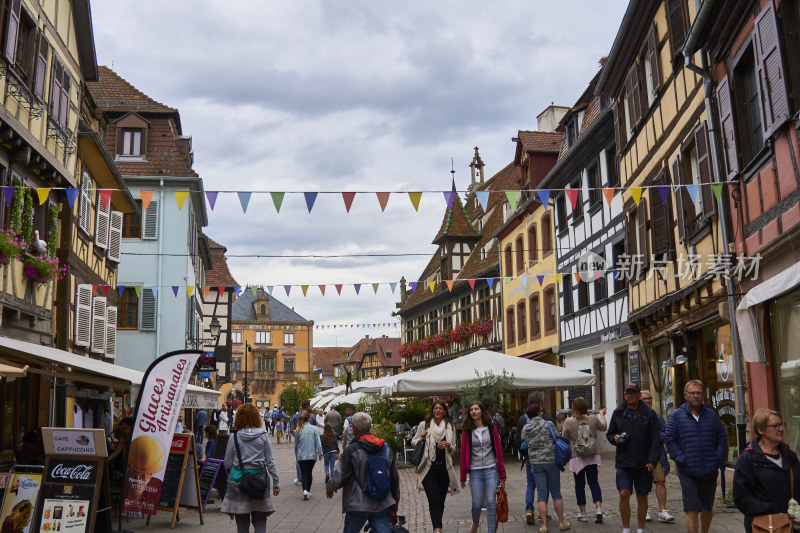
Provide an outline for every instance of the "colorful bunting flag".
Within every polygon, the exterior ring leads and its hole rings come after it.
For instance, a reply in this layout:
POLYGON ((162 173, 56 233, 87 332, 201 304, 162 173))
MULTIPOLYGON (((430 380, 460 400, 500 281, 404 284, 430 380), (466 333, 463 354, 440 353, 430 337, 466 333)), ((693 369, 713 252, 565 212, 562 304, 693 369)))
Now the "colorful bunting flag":
POLYGON ((450 292, 452 292, 453 284, 454 284, 454 280, 446 280, 445 282, 447 287, 450 292))
POLYGON ((468 282, 470 286, 471 290, 474 290, 475 285, 476 281, 475 279, 469 279, 468 282))
POLYGON ((326 285, 322 284, 318 285, 318 286, 320 290, 322 295, 324 296, 325 294, 326 285))
POLYGON ((419 208, 420 201, 422 194, 421 192, 408 192, 409 197, 413 206, 414 206, 416 212, 419 208))
POLYGON ((186 286, 187 297, 191 298, 193 293, 194 287, 192 286, 186 286))
POLYGON ((234 286, 234 291, 237 297, 238 298, 241 291, 241 286, 234 286))
POLYGON ((718 202, 721 202, 721 196, 723 184, 721 183, 712 183, 711 186, 713 192, 718 202))
POLYGON ((347 213, 349 213, 350 210, 354 199, 356 194, 356 192, 342 192, 342 194, 347 213))
POLYGON ((504 192, 509 203, 512 212, 516 211, 516 210, 520 195, 520 190, 508 190, 504 192))
POLYGON ((417 288, 417 282, 408 282, 410 283, 411 290, 415 293, 417 288))
POLYGON ((573 210, 576 210, 577 202, 580 191, 579 189, 566 189, 565 193, 569 200, 573 210))
MULTIPOLYGON (((112 195, 113 190, 107 189, 99 189, 98 192, 103 209, 108 209, 110 200, 112 195)), ((41 195, 40 198, 41 200, 41 195)))
POLYGON ((615 193, 615 189, 613 188, 603 188, 602 190, 606 200, 608 206, 611 207, 611 204, 613 200, 615 193))
POLYGON ((309 213, 311 213, 313 207, 317 196, 319 194, 316 192, 303 192, 304 195, 307 207, 309 213))
POLYGON ((372 284, 374 292, 376 295, 380 284, 378 283, 374 283, 372 284))
POLYGON ((555 275, 557 283, 560 285, 562 280, 562 274, 557 274, 555 275))
POLYGON ((271 192, 271 197, 277 213, 279 213, 281 208, 282 203, 284 199, 285 193, 283 192, 271 192))
POLYGON ((435 289, 436 283, 435 281, 428 281, 428 286, 431 293, 433 293, 435 289))
POLYGON ((309 285, 301 285, 301 289, 305 298, 306 294, 307 296, 307 292, 309 285))
POLYGON ((5 200, 6 207, 9 207, 12 201, 16 188, 15 186, 1 186, 3 196, 5 200))
POLYGON ((694 205, 697 205, 699 188, 698 185, 686 185, 686 191, 688 192, 691 199, 694 205))
POLYGON ((225 293, 226 289, 226 287, 224 286, 217 286, 217 289, 220 296, 225 293))
POLYGON ((119 285, 117 289, 120 297, 122 297, 123 294, 126 288, 127 287, 123 285, 119 285))
POLYGON ((488 285, 490 289, 494 287, 493 286, 495 282, 495 278, 487 278, 486 280, 488 285))
POLYGON ((488 212, 488 203, 490 191, 476 191, 476 196, 484 212, 488 212))
POLYGON ((634 188, 630 188, 630 191, 633 199, 637 207, 639 205, 642 194, 642 188, 636 187, 632 187, 634 188))
POLYGON ((658 191, 660 195, 662 203, 662 205, 667 205, 669 198, 670 186, 666 185, 662 185, 664 186, 658 186, 658 191))
POLYGON ((179 286, 173 286, 171 287, 175 297, 177 297, 178 292, 179 288, 179 286))
POLYGON ((182 210, 182 208, 189 193, 189 191, 175 191, 175 197, 179 210, 182 210))
POLYGON ((79 189, 75 188, 65 188, 65 192, 70 209, 73 209, 74 203, 79 193, 79 189))
POLYGON ((242 208, 244 213, 246 214, 249 203, 251 196, 252 192, 238 192, 238 197, 242 208))
POLYGON ((390 285, 389 283, 392 293, 394 294, 396 289, 397 283, 398 282, 390 282, 390 285))
POLYGON ((542 205, 547 209, 549 204, 549 199, 550 191, 548 190, 537 190, 537 194, 542 205))
POLYGON ((134 290, 137 297, 138 298, 140 297, 142 289, 142 286, 138 285, 136 285, 135 287, 134 285, 134 290))
POLYGON ((102 291, 103 297, 107 297, 110 287, 109 285, 103 285, 102 287, 102 291))
POLYGON ((287 297, 289 296, 291 288, 291 285, 284 285, 284 287, 287 297))
POLYGON ((453 202, 457 193, 455 192, 457 191, 443 191, 444 196, 448 210, 452 209, 453 202))
POLYGON ((359 294, 360 290, 361 284, 354 284, 354 288, 357 295, 359 294))
POLYGON ((206 191, 206 197, 211 211, 213 211, 215 206, 216 201, 218 196, 218 191, 206 191))
POLYGON ((536 277, 540 286, 543 286, 543 282, 545 277, 544 275, 537 275, 536 277))
POLYGON ((258 289, 255 285, 249 287, 253 297, 256 298, 258 289))
POLYGON ((381 208, 381 211, 384 212, 390 195, 390 192, 376 192, 377 197, 381 208))
POLYGON ((158 292, 159 288, 160 287, 154 286, 149 288, 151 289, 150 290, 154 298, 155 298, 158 292))
POLYGON ((338 294, 341 295, 341 291, 343 286, 342 284, 335 284, 335 288, 336 288, 338 294))
POLYGON ((148 208, 152 198, 154 191, 152 190, 140 190, 140 197, 142 201, 142 209, 146 211, 148 208))
MULTIPOLYGON (((40 206, 46 201, 49 196, 50 188, 37 188, 36 191, 38 196, 39 204, 40 206)), ((107 201, 103 203, 106 205, 109 203, 107 201)), ((101 194, 104 191, 100 190, 101 194)), ((110 196, 110 191, 108 191, 110 196)), ((102 200, 102 195, 101 198, 102 200)))
POLYGON ((522 275, 519 276, 519 277, 521 284, 523 287, 527 286, 528 280, 528 276, 522 275))
POLYGON ((204 299, 208 299, 208 295, 210 291, 211 287, 209 286, 203 286, 204 299))
POLYGON ((580 283, 581 279, 581 275, 579 272, 575 272, 574 275, 576 283, 580 283))

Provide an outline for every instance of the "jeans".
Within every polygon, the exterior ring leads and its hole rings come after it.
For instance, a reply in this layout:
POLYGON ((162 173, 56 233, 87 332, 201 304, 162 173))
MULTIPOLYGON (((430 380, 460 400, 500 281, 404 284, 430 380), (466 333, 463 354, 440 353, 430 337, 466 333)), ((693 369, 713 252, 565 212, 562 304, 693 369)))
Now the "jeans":
POLYGON ((449 489, 449 476, 446 468, 442 464, 442 467, 438 467, 432 466, 422 482, 423 487, 429 504, 429 511, 433 529, 442 529, 442 520, 445 500, 449 489))
POLYGON ((349 512, 345 514, 343 533, 359 533, 366 522, 369 522, 371 529, 373 533, 390 533, 391 525, 390 527, 391 510, 387 509, 376 513, 366 512, 349 512))
POLYGON ((336 452, 330 452, 324 455, 324 466, 325 474, 331 476, 334 474, 335 465, 336 457, 336 452))
POLYGON ((548 502, 548 493, 554 500, 561 500, 562 496, 560 490, 560 469, 553 463, 547 464, 536 464, 532 465, 533 473, 538 491, 538 501, 548 502))
POLYGON ((302 473, 302 487, 304 491, 310 491, 311 486, 313 478, 312 473, 315 462, 315 460, 302 460, 298 462, 300 468, 302 473))
POLYGON ((248 514, 234 514, 237 527, 237 533, 248 533, 251 520, 251 518, 255 533, 266 533, 267 513, 263 512, 255 512, 255 511, 248 514))
POLYGON ((591 492, 593 502, 602 502, 602 495, 600 486, 598 480, 598 470, 596 464, 588 465, 577 474, 574 474, 577 505, 582 506, 586 505, 585 484, 588 482, 591 492))
POLYGON ((525 498, 526 504, 526 510, 536 511, 533 503, 536 487, 536 483, 526 450, 522 452, 526 454, 525 462, 525 466, 527 481, 526 494, 525 498))
POLYGON ((296 461, 296 478, 297 480, 302 482, 302 472, 299 461, 296 461))
POLYGON ((484 501, 484 489, 487 512, 488 533, 494 533, 496 526, 496 494, 499 483, 499 473, 496 467, 489 468, 470 470, 469 475, 469 480, 472 499, 472 520, 474 525, 480 522, 481 511, 484 501))

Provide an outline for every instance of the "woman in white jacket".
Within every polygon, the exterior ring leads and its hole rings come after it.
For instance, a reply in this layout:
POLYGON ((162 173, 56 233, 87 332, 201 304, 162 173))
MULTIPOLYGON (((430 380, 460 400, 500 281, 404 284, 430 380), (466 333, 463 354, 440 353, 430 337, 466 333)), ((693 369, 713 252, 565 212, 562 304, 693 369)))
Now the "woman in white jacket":
POLYGON ((229 430, 230 422, 229 423, 228 409, 226 404, 223 404, 218 414, 218 418, 219 424, 218 429, 218 433, 223 434, 227 434, 229 430))

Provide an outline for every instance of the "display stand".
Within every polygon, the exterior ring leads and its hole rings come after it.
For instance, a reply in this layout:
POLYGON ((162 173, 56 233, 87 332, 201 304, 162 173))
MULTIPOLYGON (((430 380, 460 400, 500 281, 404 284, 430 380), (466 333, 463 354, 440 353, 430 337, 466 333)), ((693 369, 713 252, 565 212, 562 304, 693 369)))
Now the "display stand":
MULTIPOLYGON (((204 522, 199 476, 194 437, 191 433, 176 433, 173 437, 169 455, 164 475, 158 510, 171 512, 172 516, 170 528, 174 528, 176 522, 180 520, 179 507, 198 509, 201 526, 204 522)), ((146 523, 149 525, 152 516, 148 515, 146 523)))
POLYGON ((36 512, 41 486, 43 466, 14 465, 6 475, 6 482, 3 486, 3 503, 0 509, 0 524, 4 523, 16 506, 26 508, 32 505, 32 511, 29 515, 32 519, 36 512))

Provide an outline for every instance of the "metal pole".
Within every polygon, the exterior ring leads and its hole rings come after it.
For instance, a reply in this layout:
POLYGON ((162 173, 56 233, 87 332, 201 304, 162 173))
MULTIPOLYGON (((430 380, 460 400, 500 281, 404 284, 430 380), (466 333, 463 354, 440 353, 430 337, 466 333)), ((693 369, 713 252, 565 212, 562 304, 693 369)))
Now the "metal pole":
POLYGON ((249 350, 249 345, 247 341, 245 341, 244 366, 243 392, 244 394, 244 403, 247 403, 249 391, 248 382, 247 357, 249 350))

